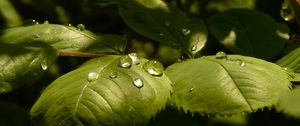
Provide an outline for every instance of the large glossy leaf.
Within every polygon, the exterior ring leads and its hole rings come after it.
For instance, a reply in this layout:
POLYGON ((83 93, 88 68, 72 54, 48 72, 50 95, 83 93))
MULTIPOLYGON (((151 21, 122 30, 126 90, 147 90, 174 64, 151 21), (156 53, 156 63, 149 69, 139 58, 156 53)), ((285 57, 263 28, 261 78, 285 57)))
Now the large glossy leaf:
POLYGON ((10 91, 26 84, 30 84, 34 82, 39 79, 46 70, 55 62, 58 55, 57 51, 50 46, 47 45, 40 42, 32 42, 31 44, 22 46, 13 44, 0 43, 0 79, 0 94, 10 91))
POLYGON ((145 124, 153 116, 164 107, 167 101, 170 97, 171 83, 165 75, 159 76, 153 76, 146 72, 142 67, 146 60, 142 58, 139 65, 133 65, 129 68, 118 67, 120 56, 107 56, 89 61, 79 68, 59 78, 47 87, 31 110, 31 115, 34 121, 37 121, 38 125, 56 126, 58 125, 71 126, 75 125, 96 126, 102 126, 115 125, 113 126, 125 125, 132 126, 145 124), (141 84, 142 81, 143 87, 135 87, 134 82, 141 84), (140 78, 140 81, 133 81, 140 78))
POLYGON ((225 46, 235 53, 245 55, 252 56, 265 59, 270 59, 277 55, 284 46, 284 42, 288 39, 284 36, 288 36, 288 31, 285 30, 289 28, 282 28, 284 26, 275 22, 273 18, 261 12, 253 10, 241 9, 233 9, 217 14, 210 18, 210 29, 214 37, 219 41, 225 46))
MULTIPOLYGON (((171 47, 179 50, 182 52, 194 57, 199 54, 205 45, 207 40, 207 32, 205 24, 202 19, 190 19, 182 12, 176 8, 168 7, 166 3, 161 0, 126 0, 128 1, 120 0, 113 0, 117 3, 119 3, 119 12, 126 24, 136 32, 149 38, 171 47)), ((104 0, 97 0, 102 1, 104 0)))
POLYGON ((276 64, 281 65, 279 66, 290 68, 292 71, 297 72, 299 73, 300 71, 300 48, 298 48, 294 50, 289 53, 276 62, 276 64))
POLYGON ((30 43, 33 41, 41 41, 48 44, 52 45, 56 49, 64 51, 74 51, 95 52, 102 52, 117 53, 119 54, 123 52, 126 45, 126 39, 120 36, 114 35, 96 35, 91 32, 87 30, 84 30, 82 25, 79 29, 74 27, 64 26, 65 25, 47 24, 39 24, 35 25, 27 26, 11 28, 3 31, 3 35, 0 38, 1 41, 16 44, 23 44, 30 43))
POLYGON ((167 68, 166 73, 173 83, 174 85, 174 92, 172 96, 172 102, 179 107, 181 107, 186 111, 210 114, 232 114, 242 112, 254 112, 265 107, 270 107, 278 102, 280 96, 289 92, 290 83, 287 74, 281 67, 269 62, 255 58, 237 55, 229 55, 228 58, 209 56, 197 59, 190 60, 180 63, 174 64, 167 68))
POLYGON ((277 107, 279 111, 281 111, 288 115, 289 116, 294 117, 298 119, 300 119, 300 107, 299 109, 300 103, 300 88, 298 88, 294 89, 291 93, 292 94, 288 94, 283 97, 282 98, 277 107))

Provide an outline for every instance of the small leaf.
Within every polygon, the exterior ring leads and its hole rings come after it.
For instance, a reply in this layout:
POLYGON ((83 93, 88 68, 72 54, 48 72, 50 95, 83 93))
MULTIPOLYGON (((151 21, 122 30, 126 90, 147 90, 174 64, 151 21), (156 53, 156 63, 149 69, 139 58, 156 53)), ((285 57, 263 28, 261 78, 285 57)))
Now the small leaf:
POLYGON ((298 48, 292 51, 286 55, 276 62, 276 64, 280 65, 278 66, 287 67, 289 68, 293 71, 299 73, 300 71, 300 47, 298 47, 298 48))
POLYGON ((0 38, 1 41, 8 42, 14 44, 23 44, 30 43, 33 41, 41 41, 48 44, 52 46, 56 49, 63 51, 72 51, 95 52, 106 52, 115 53, 119 54, 123 52, 126 45, 126 39, 120 36, 114 35, 100 35, 98 36, 87 30, 78 30, 74 27, 60 25, 52 24, 39 24, 35 25, 20 27, 11 28, 3 31, 3 35, 0 38))
POLYGON ((34 82, 40 78, 45 71, 47 69, 55 62, 58 55, 57 51, 50 46, 47 45, 40 42, 33 42, 29 45, 23 46, 11 44, 4 43, 0 43, 0 72, 1 70, 0 77, 0 94, 8 92, 26 84, 30 84, 34 82))
POLYGON ((252 56, 265 59, 270 59, 276 56, 279 52, 284 46, 286 39, 283 35, 287 35, 286 31, 287 30, 283 31, 283 26, 276 23, 273 18, 261 12, 253 10, 241 9, 232 9, 216 15, 210 18, 210 29, 214 37, 221 43, 229 49, 235 53, 245 55, 252 56))
POLYGON ((161 0, 131 0, 127 1, 119 0, 113 0, 120 5, 119 12, 125 23, 136 32, 149 38, 171 47, 179 50, 183 53, 185 53, 193 57, 197 56, 203 48, 206 43, 207 39, 207 30, 205 24, 203 20, 198 18, 192 19, 191 20, 182 12, 176 8, 168 7, 166 3, 161 0))
POLYGON ((147 60, 141 59, 139 65, 132 64, 130 68, 125 68, 118 65, 120 57, 118 56, 107 56, 89 61, 77 69, 57 79, 48 87, 47 87, 31 110, 31 115, 34 121, 41 125, 53 126, 60 125, 68 126, 79 125, 93 126, 124 125, 132 126, 137 125, 143 125, 160 110, 164 108, 167 101, 170 97, 171 83, 165 75, 159 76, 154 76, 146 72, 142 67, 147 60))
POLYGON ((282 98, 280 102, 279 103, 277 109, 278 107, 279 111, 281 111, 290 116, 294 117, 298 119, 300 119, 300 107, 299 109, 300 103, 300 88, 295 88, 297 89, 292 90, 291 94, 288 94, 283 97, 282 98))
POLYGON ((210 0, 207 5, 206 7, 208 10, 212 10, 223 11, 233 8, 246 8, 253 9, 255 6, 255 1, 257 0, 242 0, 244 1, 236 0, 225 1, 221 0, 210 0))
POLYGON ((171 80, 174 86, 174 91, 172 97, 172 102, 179 107, 182 107, 184 111, 186 111, 210 114, 233 114, 243 112, 254 112, 265 107, 270 107, 278 102, 280 96, 285 93, 289 92, 290 83, 288 79, 288 76, 282 68, 272 63, 262 60, 250 57, 235 55, 228 55, 227 58, 217 58, 214 56, 209 56, 197 59, 189 60, 179 63, 174 64, 167 68, 166 73, 171 80))

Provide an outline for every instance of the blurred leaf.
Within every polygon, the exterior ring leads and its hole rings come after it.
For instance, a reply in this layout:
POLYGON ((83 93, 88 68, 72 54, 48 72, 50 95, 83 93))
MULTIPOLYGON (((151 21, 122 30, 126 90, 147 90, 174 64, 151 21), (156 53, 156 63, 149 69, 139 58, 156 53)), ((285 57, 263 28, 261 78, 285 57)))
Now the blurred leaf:
POLYGON ((0 125, 3 126, 29 126, 29 117, 27 115, 26 111, 22 108, 16 104, 15 103, 0 101, 0 112, 1 110, 0 117, 1 115, 0 121, 0 125))
POLYGON ((3 31, 3 34, 0 38, 0 40, 6 42, 16 44, 23 44, 30 43, 33 41, 41 41, 48 44, 61 51, 73 51, 94 52, 106 52, 119 54, 124 52, 126 44, 126 39, 120 36, 116 35, 102 35, 98 36, 87 30, 85 30, 83 25, 79 25, 80 27, 78 28, 61 25, 51 24, 39 24, 35 25, 21 27, 11 28, 3 31))
POLYGON ((225 46, 235 53, 245 55, 252 56, 269 60, 277 55, 281 50, 284 46, 286 40, 287 41, 286 35, 288 35, 287 27, 283 28, 284 26, 275 22, 273 18, 261 12, 253 10, 241 9, 232 9, 216 15, 210 18, 210 29, 214 37, 218 40, 225 46))
POLYGON ((77 69, 55 80, 50 86, 46 88, 42 95, 31 109, 31 115, 34 121, 36 121, 38 125, 44 125, 51 126, 62 125, 66 126, 81 125, 91 126, 126 125, 131 126, 138 125, 142 125, 148 122, 150 118, 156 114, 160 110, 164 108, 167 101, 170 97, 171 83, 165 75, 159 76, 152 76, 143 69, 143 64, 148 60, 144 59, 140 59, 140 64, 136 65, 132 64, 130 68, 123 68, 119 66, 120 56, 107 56, 89 61, 77 69), (134 84, 141 84, 139 88, 134 84))
POLYGON ((22 19, 21 17, 10 2, 9 0, 0 0, 0 13, 3 17, 4 20, 5 18, 5 22, 7 27, 18 26, 22 25, 22 19))
POLYGON ((244 1, 238 0, 226 0, 228 1, 224 0, 209 0, 208 5, 207 3, 206 9, 211 10, 223 11, 234 8, 244 8, 253 9, 255 6, 255 1, 257 0, 242 0, 244 1))
MULTIPOLYGON (((190 19, 182 12, 176 8, 168 7, 166 3, 161 0, 131 0, 127 1, 123 0, 112 0, 116 3, 119 3, 119 12, 121 16, 127 25, 131 28, 138 33, 161 43, 176 49, 193 57, 197 56, 206 44, 207 38, 207 30, 204 21, 201 19, 190 19)), ((103 3, 103 0, 97 0, 103 3)), ((113 3, 112 1, 109 3, 113 3)))
POLYGON ((58 55, 57 51, 50 46, 47 45, 40 42, 33 42, 29 45, 23 46, 5 43, 0 43, 0 72, 1 70, 0 77, 0 94, 5 93, 20 87, 26 84, 30 84, 38 80, 47 69, 55 62, 58 55))
POLYGON ((218 116, 218 115, 215 117, 209 119, 210 123, 217 125, 218 124, 224 124, 222 125, 226 124, 232 126, 246 126, 248 124, 248 120, 247 119, 248 115, 244 114, 245 115, 238 114, 240 115, 225 116, 221 117, 223 116, 218 116))
POLYGON ((244 112, 254 112, 265 107, 270 107, 278 102, 280 96, 289 92, 290 83, 288 79, 288 76, 283 69, 275 64, 260 59, 237 55, 230 55, 223 58, 213 56, 209 56, 197 59, 189 60, 180 63, 176 63, 167 68, 166 73, 174 85, 174 92, 172 96, 172 102, 179 107, 182 107, 184 111, 189 111, 192 113, 221 114, 220 115, 244 112))
POLYGON ((300 71, 300 47, 292 51, 286 55, 276 62, 276 64, 278 64, 280 66, 289 68, 293 71, 299 73, 300 71))
POLYGON ((292 90, 291 94, 288 94, 283 97, 282 98, 280 103, 279 101, 278 108, 279 110, 290 116, 294 117, 298 119, 300 119, 300 106, 299 108, 300 104, 300 88, 295 88, 297 89, 292 90))

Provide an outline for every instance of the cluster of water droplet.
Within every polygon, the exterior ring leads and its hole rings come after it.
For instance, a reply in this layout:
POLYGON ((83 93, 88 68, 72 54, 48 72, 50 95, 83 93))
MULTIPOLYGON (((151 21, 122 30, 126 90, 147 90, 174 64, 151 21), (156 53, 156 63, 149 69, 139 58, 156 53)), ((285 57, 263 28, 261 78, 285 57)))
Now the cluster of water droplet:
POLYGON ((222 51, 221 51, 217 53, 216 53, 215 57, 217 58, 215 59, 223 59, 237 62, 241 67, 245 67, 246 66, 246 62, 245 62, 240 59, 230 59, 228 58, 226 53, 222 51))

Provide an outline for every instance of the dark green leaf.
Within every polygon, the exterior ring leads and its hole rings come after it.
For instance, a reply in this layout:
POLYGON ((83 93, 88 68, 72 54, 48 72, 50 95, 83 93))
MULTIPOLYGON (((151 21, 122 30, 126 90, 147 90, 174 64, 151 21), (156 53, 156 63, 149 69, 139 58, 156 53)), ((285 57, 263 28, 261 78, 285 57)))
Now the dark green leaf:
POLYGON ((210 29, 214 37, 219 41, 225 46, 235 53, 266 59, 270 59, 276 56, 282 48, 283 48, 288 35, 288 31, 284 30, 289 28, 283 28, 284 26, 275 22, 273 18, 261 12, 253 10, 241 9, 232 9, 211 17, 210 22, 210 29))
POLYGON ((255 0, 242 0, 244 1, 238 0, 232 0, 228 1, 220 0, 210 0, 207 5, 206 7, 208 10, 212 10, 223 11, 233 8, 246 8, 253 9, 255 6, 255 0))
POLYGON ((24 108, 22 108, 18 105, 14 103, 8 102, 0 101, 0 112, 1 110, 0 117, 1 115, 0 121, 0 125, 3 126, 29 126, 29 120, 30 122, 28 115, 27 117, 27 113, 24 108))
POLYGON ((142 125, 148 122, 148 120, 164 107, 167 101, 170 97, 171 83, 165 75, 159 76, 152 76, 144 70, 142 66, 148 60, 141 59, 140 64, 136 65, 132 64, 130 68, 123 68, 118 65, 120 57, 118 56, 107 56, 89 61, 79 68, 59 78, 48 87, 47 87, 31 110, 31 117, 40 125, 54 126, 61 125, 66 126, 81 125, 92 126, 125 125, 129 126, 142 125), (139 88, 134 85, 134 79, 140 79, 144 85, 139 88))
POLYGON ((21 27, 11 28, 3 31, 3 35, 0 38, 1 41, 16 44, 23 44, 30 43, 33 41, 41 41, 48 44, 52 45, 56 49, 63 51, 72 51, 95 52, 105 52, 116 53, 118 54, 123 52, 126 45, 126 39, 120 36, 114 35, 103 35, 98 36, 87 30, 82 30, 67 26, 52 24, 39 24, 35 25, 21 27))
POLYGON ((172 102, 179 107, 181 107, 186 111, 210 114, 232 114, 242 112, 254 112, 265 107, 270 107, 278 102, 280 96, 289 91, 290 84, 287 73, 279 66, 275 64, 251 57, 236 55, 230 55, 226 58, 217 58, 214 56, 209 56, 197 59, 189 60, 179 63, 174 64, 167 68, 166 73, 174 85, 174 92, 172 96, 172 102))
POLYGON ((289 53, 276 62, 276 64, 278 64, 280 66, 289 68, 293 71, 299 73, 300 71, 300 48, 298 48, 294 50, 289 53))
POLYGON ((131 0, 127 1, 119 0, 114 1, 120 4, 119 12, 126 24, 134 30, 140 34, 150 38, 161 43, 176 49, 193 57, 197 56, 203 48, 206 43, 207 39, 207 32, 205 24, 202 19, 193 19, 189 20, 187 16, 177 8, 168 7, 166 3, 161 0, 131 0))
POLYGON ((294 89, 291 93, 292 94, 288 94, 283 97, 282 98, 280 103, 279 101, 278 108, 281 112, 282 111, 288 115, 294 117, 298 119, 300 119, 300 106, 299 108, 300 104, 300 88, 298 88, 294 89))
POLYGON ((55 62, 58 55, 57 51, 50 46, 46 44, 39 42, 33 42, 29 45, 23 46, 5 43, 0 43, 0 79, 0 94, 10 91, 26 84, 30 84, 34 82, 39 79, 46 70, 55 62))

